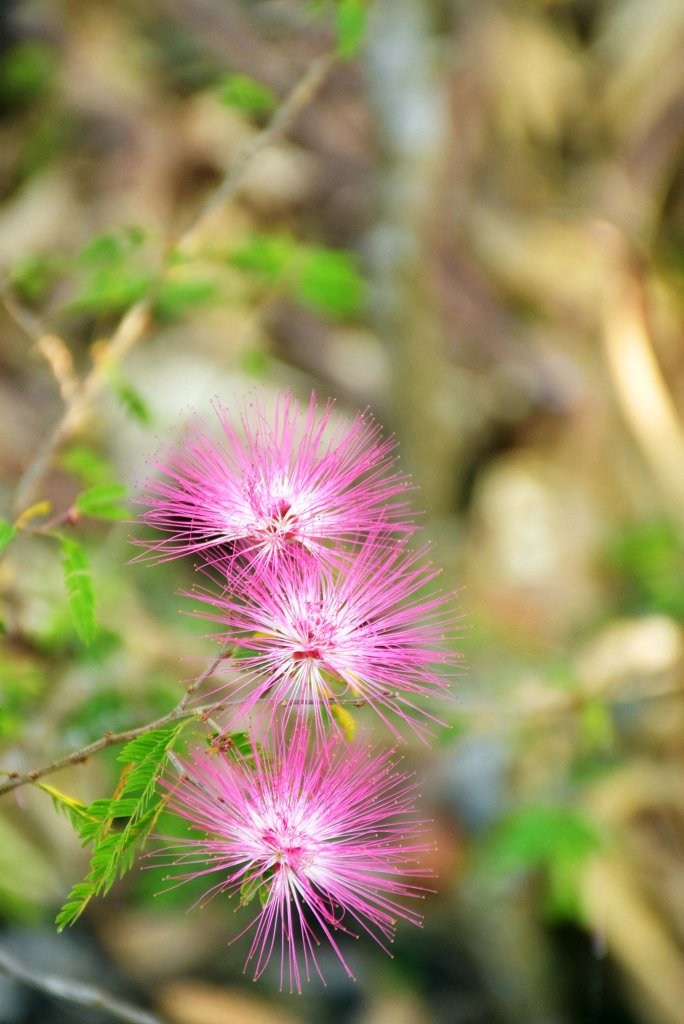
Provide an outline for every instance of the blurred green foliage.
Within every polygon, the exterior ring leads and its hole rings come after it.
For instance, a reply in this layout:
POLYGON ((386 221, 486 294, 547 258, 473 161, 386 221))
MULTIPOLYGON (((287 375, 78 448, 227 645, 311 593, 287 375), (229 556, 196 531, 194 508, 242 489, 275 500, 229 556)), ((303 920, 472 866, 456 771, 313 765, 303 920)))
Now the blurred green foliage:
POLYGON ((684 534, 670 519, 659 518, 624 526, 610 539, 605 556, 605 565, 611 575, 618 605, 623 612, 633 614, 660 612, 684 622, 684 534))
POLYGON ((16 531, 15 527, 11 523, 4 519, 0 518, 0 552, 8 545, 15 535, 16 531))
POLYGON ((344 59, 351 59, 356 55, 362 43, 365 34, 366 20, 365 0, 339 0, 336 12, 337 54, 344 59))
POLYGON ((37 702, 48 688, 47 679, 44 669, 35 661, 22 657, 12 657, 8 654, 0 657, 0 678, 2 685, 0 692, 0 739, 6 739, 20 734, 24 726, 27 716, 31 714, 37 702))
POLYGON ((11 108, 31 104, 44 97, 53 84, 58 65, 57 56, 53 48, 39 40, 26 40, 15 45, 8 51, 3 54, 0 63, 0 105, 11 108))
POLYGON ((76 508, 81 515, 108 520, 118 520, 126 517, 130 512, 122 503, 126 493, 126 489, 124 485, 117 483, 99 483, 78 494, 76 502, 76 508))
POLYGON ((275 105, 276 98, 271 89, 245 74, 232 73, 221 77, 216 87, 217 97, 222 104, 247 113, 256 114, 264 114, 270 112, 275 105))
POLYGON ((60 464, 68 472, 75 476, 83 483, 90 486, 106 484, 113 481, 113 469, 107 460, 99 453, 93 449, 81 444, 77 444, 70 447, 63 452, 60 457, 60 464))
POLYGON ((365 296, 364 282, 350 252, 306 245, 284 235, 265 235, 254 233, 244 238, 230 253, 230 263, 238 269, 256 275, 271 287, 278 286, 287 294, 319 312, 344 320, 352 318, 360 312, 365 296))
POLYGON ((241 354, 239 360, 239 368, 246 374, 259 378, 264 377, 269 371, 271 367, 271 361, 267 353, 258 348, 255 347, 244 350, 241 354))
POLYGON ((496 825, 481 855, 480 868, 493 878, 510 876, 520 872, 541 871, 545 886, 545 909, 551 916, 576 920, 581 918, 581 910, 577 888, 582 868, 587 858, 601 848, 603 841, 595 825, 585 814, 576 808, 557 805, 536 805, 518 808, 496 825))
POLYGON ((123 408, 131 418, 135 420, 144 427, 150 426, 154 419, 153 413, 148 403, 139 390, 122 372, 119 367, 112 367, 108 375, 109 383, 115 395, 123 408))
POLYGON ((64 580, 73 622, 79 637, 85 645, 90 645, 95 638, 98 629, 95 614, 95 595, 88 557, 83 546, 71 537, 60 536, 64 580))
POLYGON ((61 274, 64 262, 51 255, 43 254, 34 254, 14 263, 10 272, 10 280, 18 298, 23 302, 31 306, 40 302, 45 298, 49 289, 61 274))
POLYGON ((52 902, 58 894, 60 884, 50 851, 34 842, 3 815, 0 819, 0 914, 6 919, 23 923, 39 923, 44 917, 44 907, 52 902))

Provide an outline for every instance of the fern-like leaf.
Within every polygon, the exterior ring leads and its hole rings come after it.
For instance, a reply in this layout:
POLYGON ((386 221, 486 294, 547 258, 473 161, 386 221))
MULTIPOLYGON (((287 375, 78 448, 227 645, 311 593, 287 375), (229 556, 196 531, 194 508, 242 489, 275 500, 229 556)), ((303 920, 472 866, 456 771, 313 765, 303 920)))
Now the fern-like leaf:
POLYGON ((95 617, 95 596, 87 556, 82 546, 71 538, 62 535, 60 539, 64 580, 72 619, 77 632, 84 644, 89 645, 94 640, 97 633, 97 625, 95 617))
POLYGON ((169 754, 186 721, 148 732, 125 745, 117 759, 124 767, 112 799, 99 799, 83 807, 82 814, 74 816, 72 820, 84 845, 94 844, 88 873, 85 879, 74 886, 56 920, 59 931, 75 922, 93 897, 107 893, 117 879, 123 876, 133 865, 137 851, 142 847, 164 806, 166 798, 157 792, 157 782, 169 754))

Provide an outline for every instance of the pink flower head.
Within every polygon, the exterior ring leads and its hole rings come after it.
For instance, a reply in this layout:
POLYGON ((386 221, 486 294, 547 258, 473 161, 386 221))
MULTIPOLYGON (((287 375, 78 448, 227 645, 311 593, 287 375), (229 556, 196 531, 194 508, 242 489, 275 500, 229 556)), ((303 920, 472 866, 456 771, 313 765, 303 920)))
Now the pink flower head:
POLYGON ((340 699, 354 699, 371 706, 396 735, 400 735, 392 719, 401 719, 423 738, 428 731, 424 720, 440 721, 416 704, 416 698, 448 695, 450 682, 449 670, 460 657, 448 644, 444 631, 453 630, 455 617, 448 595, 427 596, 420 592, 438 573, 430 564, 420 563, 424 552, 408 553, 397 543, 373 534, 341 568, 323 566, 309 559, 292 560, 279 569, 269 568, 249 578, 239 594, 199 592, 195 595, 213 609, 199 614, 222 624, 221 638, 231 641, 237 650, 238 676, 220 690, 225 693, 230 687, 231 705, 241 698, 236 717, 250 711, 258 702, 302 719, 312 709, 317 733, 323 733, 333 704, 340 699))
POLYGON ((314 394, 305 410, 288 394, 278 396, 271 416, 255 401, 236 418, 217 403, 215 408, 224 437, 214 441, 197 424, 189 430, 184 444, 153 464, 161 475, 148 483, 143 521, 168 535, 159 541, 142 542, 158 560, 199 553, 207 564, 247 565, 253 568, 278 562, 285 552, 304 551, 334 562, 342 555, 341 543, 383 524, 406 534, 412 528, 405 522, 406 504, 401 498, 408 485, 403 475, 391 473, 393 442, 381 439, 379 427, 361 413, 349 425, 333 427, 331 401, 319 413, 314 394))
POLYGON ((422 824, 413 818, 414 785, 408 776, 393 772, 392 752, 374 753, 362 745, 349 746, 330 738, 311 755, 308 730, 298 729, 289 740, 279 730, 266 750, 254 743, 249 754, 195 754, 192 761, 183 762, 181 778, 163 782, 170 794, 168 806, 206 836, 170 841, 173 845, 161 852, 176 865, 191 868, 176 877, 178 884, 201 876, 220 875, 200 902, 222 893, 238 895, 244 905, 257 897, 261 908, 246 930, 255 929, 246 964, 255 960, 254 980, 263 973, 275 948, 279 950, 281 985, 287 975, 290 990, 301 991, 302 974, 309 981, 312 967, 323 978, 314 953, 322 938, 329 941, 349 975, 353 976, 337 943, 336 932, 354 933, 355 921, 381 945, 392 938, 398 917, 420 925, 420 915, 397 901, 421 896, 421 889, 407 880, 428 875, 416 866, 416 855, 429 847, 419 840, 422 824))

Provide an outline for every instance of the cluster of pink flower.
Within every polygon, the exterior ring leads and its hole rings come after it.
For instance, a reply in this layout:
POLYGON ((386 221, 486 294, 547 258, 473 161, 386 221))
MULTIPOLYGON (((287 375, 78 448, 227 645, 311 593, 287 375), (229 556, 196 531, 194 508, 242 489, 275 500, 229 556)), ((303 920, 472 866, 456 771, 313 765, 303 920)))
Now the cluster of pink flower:
POLYGON ((393 443, 381 439, 379 428, 363 414, 342 429, 334 428, 331 403, 319 413, 313 395, 307 410, 287 395, 278 398, 271 418, 258 403, 247 407, 236 424, 217 406, 223 436, 218 444, 197 423, 189 429, 183 445, 155 462, 156 477, 149 483, 143 520, 164 536, 145 545, 154 560, 193 555, 211 583, 197 592, 203 616, 219 624, 218 637, 237 651, 235 675, 217 690, 217 715, 231 708, 225 731, 258 706, 266 715, 266 736, 243 752, 211 750, 183 763, 183 775, 167 782, 170 808, 202 833, 167 848, 175 865, 191 866, 178 881, 216 873, 220 879, 206 894, 236 893, 243 904, 258 894, 261 903, 248 960, 254 960, 257 978, 279 945, 282 978, 295 990, 317 965, 315 947, 325 936, 351 976, 335 935, 339 930, 353 935, 354 921, 380 942, 391 939, 398 917, 420 923, 409 902, 424 892, 415 881, 428 873, 416 866, 416 856, 427 847, 413 807, 414 783, 397 769, 394 751, 375 751, 344 736, 339 708, 346 701, 369 706, 399 739, 404 724, 423 738, 433 717, 420 706, 423 698, 447 694, 456 656, 445 637, 455 623, 446 597, 425 596, 424 587, 436 574, 422 551, 409 550, 407 540, 415 531, 407 511, 407 480, 394 469, 393 443))

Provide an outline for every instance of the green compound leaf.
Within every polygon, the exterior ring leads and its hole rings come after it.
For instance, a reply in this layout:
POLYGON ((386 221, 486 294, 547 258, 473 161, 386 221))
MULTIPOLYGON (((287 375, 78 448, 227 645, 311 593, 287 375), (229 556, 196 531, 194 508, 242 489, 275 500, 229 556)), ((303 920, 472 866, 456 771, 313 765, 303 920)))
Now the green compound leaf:
POLYGON ((125 256, 126 248, 123 239, 114 233, 106 233, 93 238, 86 244, 77 257, 77 262, 83 266, 89 267, 98 266, 109 266, 122 262, 125 256))
POLYGON ((351 59, 356 55, 363 41, 366 24, 366 13, 364 0, 340 0, 336 11, 337 55, 344 59, 351 59))
POLYGON ((77 263, 85 267, 110 267, 123 264, 131 252, 139 248, 145 240, 146 234, 144 229, 136 225, 132 225, 117 233, 107 232, 92 238, 83 248, 77 256, 77 263))
POLYGON ((121 503, 125 496, 126 490, 123 484, 113 483, 104 483, 93 486, 79 494, 76 503, 76 508, 82 515, 109 520, 118 520, 126 517, 128 511, 121 503))
POLYGON ((11 523, 4 519, 0 518, 0 552, 8 545, 15 535, 16 531, 15 527, 11 523))
POLYGON ((166 803, 166 797, 157 792, 157 782, 171 750, 186 722, 181 722, 148 732, 126 744, 116 759, 124 766, 114 796, 110 799, 100 799, 79 808, 72 820, 84 845, 93 844, 90 866, 85 879, 74 886, 56 920, 58 930, 75 923, 92 897, 107 893, 116 880, 124 875, 134 863, 136 852, 143 846, 166 803))
POLYGON ((97 625, 95 617, 95 597, 87 555, 79 543, 68 537, 62 536, 60 539, 63 573, 70 611, 77 634, 84 644, 89 645, 94 639, 97 633, 97 625))
POLYGON ((147 267, 140 248, 145 233, 135 227, 121 232, 103 234, 90 240, 75 259, 75 267, 78 271, 79 287, 68 305, 69 309, 90 314, 113 314, 121 312, 146 295, 157 282, 157 275, 147 267))
POLYGON ((247 113, 261 114, 270 112, 276 104, 276 98, 271 89, 247 75, 235 73, 224 76, 220 81, 217 88, 217 97, 222 104, 247 113))
POLYGON ((227 734, 214 733, 207 737, 208 752, 213 755, 222 753, 234 760, 243 763, 249 763, 252 767, 256 765, 255 755, 262 755, 262 749, 260 743, 254 743, 247 732, 241 731, 227 734))
POLYGON ((248 733, 244 731, 230 733, 226 738, 228 742, 226 748, 233 757, 239 759, 251 759, 253 756, 253 751, 252 742, 248 733))

